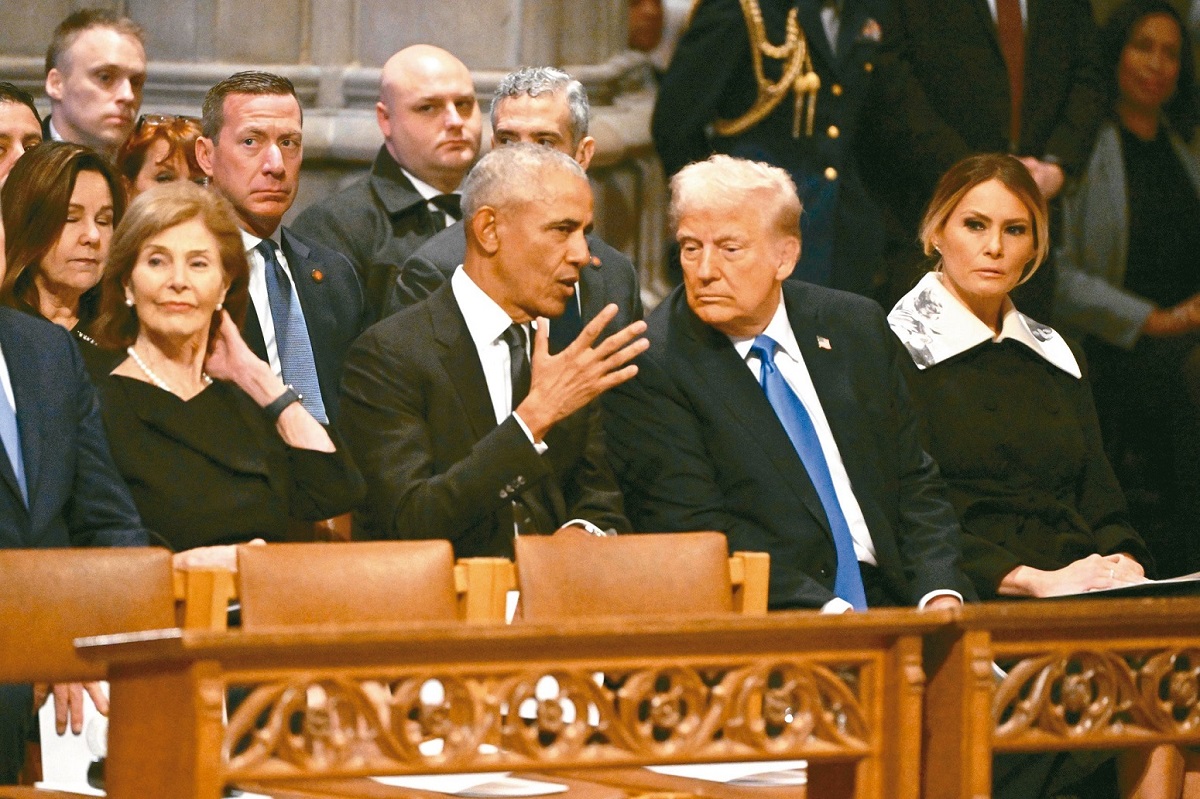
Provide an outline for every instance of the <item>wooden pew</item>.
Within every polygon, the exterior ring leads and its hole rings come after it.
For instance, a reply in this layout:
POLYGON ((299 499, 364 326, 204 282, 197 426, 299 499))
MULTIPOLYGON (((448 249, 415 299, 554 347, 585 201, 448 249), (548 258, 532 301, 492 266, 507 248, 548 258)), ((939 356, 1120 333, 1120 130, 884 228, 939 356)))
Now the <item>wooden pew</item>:
POLYGON ((82 656, 108 665, 112 694, 108 779, 112 799, 216 799, 224 783, 433 772, 567 769, 661 763, 805 758, 819 764, 844 764, 822 797, 916 797, 902 786, 914 780, 923 679, 920 661, 921 636, 949 622, 947 613, 881 610, 841 618, 793 611, 758 617, 526 624, 519 627, 434 624, 256 633, 188 630, 106 637, 79 642, 82 656), (221 700, 230 685, 256 686, 226 726, 221 717, 221 700), (441 698, 422 698, 420 688, 433 678, 443 687, 441 698), (441 740, 441 754, 419 752, 418 743, 441 740), (384 698, 363 688, 365 682, 388 686, 384 698), (547 675, 556 679, 548 697, 537 693, 547 675), (499 740, 496 752, 479 750, 480 741, 499 740), (534 721, 522 720, 518 708, 535 708, 534 721), (272 720, 264 730, 257 723, 265 711, 272 720), (304 719, 295 735, 287 719, 304 719), (593 677, 599 671, 611 678, 602 685, 593 677))
POLYGON ((1142 747, 1163 743, 1200 744, 1200 597, 1042 601, 986 603, 957 610, 954 623, 928 637, 925 663, 929 678, 925 709, 924 795, 929 799, 990 796, 992 753, 1142 747), (994 660, 1008 672, 1001 680, 992 671, 994 660))

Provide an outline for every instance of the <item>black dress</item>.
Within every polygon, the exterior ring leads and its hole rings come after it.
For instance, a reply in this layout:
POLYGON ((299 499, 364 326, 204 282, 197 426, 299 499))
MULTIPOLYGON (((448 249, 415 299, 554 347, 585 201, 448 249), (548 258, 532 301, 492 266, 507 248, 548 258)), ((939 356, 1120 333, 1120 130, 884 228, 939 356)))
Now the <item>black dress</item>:
POLYGON ((912 369, 909 380, 914 402, 924 418, 929 452, 939 465, 964 532, 964 567, 982 598, 995 598, 1002 578, 1019 565, 1054 571, 1091 554, 1127 553, 1149 568, 1149 555, 1142 540, 1127 521, 1125 500, 1105 455, 1088 383, 1053 366, 1020 342, 1008 338, 1000 343, 985 342, 924 370, 912 369))
POLYGON ((147 382, 112 374, 98 382, 104 421, 115 461, 132 494, 145 525, 166 540, 177 551, 203 546, 242 543, 255 538, 284 541, 290 518, 317 520, 347 512, 361 499, 364 489, 361 477, 341 446, 334 454, 289 447, 260 408, 235 385, 218 380, 187 402, 147 382))

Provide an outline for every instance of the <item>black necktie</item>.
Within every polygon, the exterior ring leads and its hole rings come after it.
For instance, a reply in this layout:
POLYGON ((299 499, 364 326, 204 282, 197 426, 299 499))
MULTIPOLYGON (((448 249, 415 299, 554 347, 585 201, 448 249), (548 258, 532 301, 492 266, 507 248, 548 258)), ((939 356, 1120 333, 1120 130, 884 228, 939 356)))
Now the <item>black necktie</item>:
POLYGON ((505 330, 501 337, 509 347, 511 384, 512 390, 512 410, 514 411, 525 398, 529 392, 531 377, 530 364, 526 347, 526 335, 524 326, 514 323, 505 330))
MULTIPOLYGON (((439 209, 444 215, 448 215, 457 221, 462 219, 462 215, 460 195, 456 194, 442 194, 432 198, 428 201, 439 209)), ((440 215, 435 221, 439 229, 444 229, 446 226, 444 216, 440 215)))

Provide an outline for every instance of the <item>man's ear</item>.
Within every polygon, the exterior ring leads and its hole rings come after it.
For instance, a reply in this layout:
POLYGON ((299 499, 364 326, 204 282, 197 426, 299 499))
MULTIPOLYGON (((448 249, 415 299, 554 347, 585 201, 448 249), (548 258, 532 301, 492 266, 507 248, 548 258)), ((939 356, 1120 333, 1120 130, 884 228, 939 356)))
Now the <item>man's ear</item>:
POLYGON ((579 142, 575 153, 574 158, 586 172, 588 169, 595 151, 595 139, 590 136, 586 136, 579 142))
POLYGON ((775 278, 781 282, 791 275, 798 261, 801 250, 801 239, 797 236, 786 236, 779 244, 779 263, 775 278))
POLYGON ((494 256, 500 247, 500 237, 495 210, 489 206, 485 206, 476 211, 469 221, 472 237, 483 252, 490 256, 494 256))
POLYGON ((385 139, 390 136, 390 118, 388 110, 383 101, 377 101, 375 109, 377 118, 377 123, 385 139))
POLYGON ((196 160, 202 171, 210 178, 213 176, 213 152, 215 147, 215 143, 207 137, 202 136, 197 138, 195 145, 195 150, 196 160))
POLYGON ((52 100, 61 102, 62 98, 63 76, 58 68, 53 68, 46 74, 45 87, 45 93, 52 100))

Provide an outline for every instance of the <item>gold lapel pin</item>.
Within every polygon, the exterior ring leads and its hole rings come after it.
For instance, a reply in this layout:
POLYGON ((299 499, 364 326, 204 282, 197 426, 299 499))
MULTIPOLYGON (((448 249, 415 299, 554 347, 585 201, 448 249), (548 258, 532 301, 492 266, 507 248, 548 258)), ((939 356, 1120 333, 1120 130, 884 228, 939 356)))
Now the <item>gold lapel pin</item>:
POLYGON ((324 278, 324 275, 322 271, 318 269, 312 269, 311 276, 314 281, 318 283, 322 282, 324 278))

